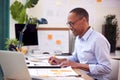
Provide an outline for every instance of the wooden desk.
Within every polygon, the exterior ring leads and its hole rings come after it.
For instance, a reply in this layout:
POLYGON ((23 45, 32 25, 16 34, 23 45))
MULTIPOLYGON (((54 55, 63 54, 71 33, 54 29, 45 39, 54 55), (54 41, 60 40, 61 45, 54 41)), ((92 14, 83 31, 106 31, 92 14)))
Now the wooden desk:
MULTIPOLYGON (((81 77, 76 77, 81 80, 80 78, 84 78, 85 80, 95 80, 93 78, 84 73, 82 70, 79 69, 73 69, 77 74, 81 75, 81 77)), ((61 78, 63 78, 63 79, 57 79, 57 77, 48 77, 48 76, 43 78, 45 78, 45 80, 52 80, 53 79, 53 80, 64 80, 64 79, 67 80, 67 79, 65 79, 65 77, 61 77, 61 78)), ((69 56, 55 56, 59 58, 65 58, 69 56)), ((71 79, 68 79, 68 80, 71 80, 71 79)), ((39 68, 42 69, 42 68, 39 68)), ((68 76, 67 77, 68 78, 68 76)), ((47 55, 46 55, 47 56, 47 55)), ((48 56, 49 56, 49 55, 48 56)), ((45 68, 44 68, 45 69, 45 68)), ((59 78, 60 78, 60 77, 59 78)), ((71 78, 71 77, 70 77, 71 78)), ((44 80, 44 79, 43 80, 44 80)), ((76 79, 75 79, 76 80, 76 79)))
MULTIPOLYGON (((68 80, 73 80, 71 79, 76 80, 82 80, 81 77, 85 79, 86 80, 95 80, 93 78, 83 73, 79 72, 79 70, 78 69, 74 69, 75 72, 83 76, 79 77, 39 77, 43 80, 65 80, 63 79, 68 80)), ((14 79, 10 79, 6 78, 5 80, 12 80, 14 79)))
MULTIPOLYGON (((93 77, 91 77, 82 72, 82 70, 78 69, 72 69, 78 74, 82 76, 80 77, 73 77, 75 76, 71 77, 65 76, 58 77, 44 76, 37 76, 43 80, 65 80, 63 79, 68 80, 83 80, 81 78, 85 79, 86 80, 95 80, 91 78, 93 77)), ((14 79, 10 79, 6 78, 5 80, 12 80, 14 79)), ((66 57, 67 56, 63 56, 61 57, 66 57)), ((58 56, 60 57, 62 56, 58 56)), ((41 60, 43 60, 42 58, 41 60)), ((42 69, 41 67, 40 69, 42 69)), ((32 77, 32 76, 31 75, 31 77, 32 77)))
POLYGON ((81 72, 80 69, 73 69, 74 71, 80 75, 82 76, 76 76, 78 77, 74 76, 37 76, 39 77, 43 80, 95 80, 93 78, 81 72))
POLYGON ((73 69, 76 73, 82 75, 80 76, 86 80, 95 80, 93 78, 84 73, 79 69, 73 69))

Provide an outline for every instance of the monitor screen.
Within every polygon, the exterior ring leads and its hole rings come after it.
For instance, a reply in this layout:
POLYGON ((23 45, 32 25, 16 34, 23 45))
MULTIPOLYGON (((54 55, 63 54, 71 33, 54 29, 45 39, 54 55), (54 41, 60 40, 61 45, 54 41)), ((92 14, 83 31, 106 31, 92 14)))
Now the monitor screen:
MULTIPOLYGON (((36 24, 28 24, 26 29, 23 34, 23 37, 22 42, 24 46, 29 46, 32 45, 30 46, 37 45, 38 45, 38 34, 37 33, 36 24)), ((25 26, 25 24, 15 24, 15 35, 18 40, 19 40, 19 36, 21 31, 22 31, 25 26)))

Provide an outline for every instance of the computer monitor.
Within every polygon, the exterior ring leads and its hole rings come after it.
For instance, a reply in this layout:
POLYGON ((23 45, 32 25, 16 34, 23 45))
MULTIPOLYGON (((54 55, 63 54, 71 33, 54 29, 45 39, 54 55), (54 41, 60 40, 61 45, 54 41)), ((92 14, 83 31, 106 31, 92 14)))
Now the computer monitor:
MULTIPOLYGON (((22 42, 24 46, 31 46, 38 45, 38 36, 36 26, 36 24, 28 24, 26 29, 23 34, 22 42)), ((20 40, 19 39, 19 36, 21 31, 22 31, 25 26, 25 24, 15 24, 15 33, 16 39, 20 40)))

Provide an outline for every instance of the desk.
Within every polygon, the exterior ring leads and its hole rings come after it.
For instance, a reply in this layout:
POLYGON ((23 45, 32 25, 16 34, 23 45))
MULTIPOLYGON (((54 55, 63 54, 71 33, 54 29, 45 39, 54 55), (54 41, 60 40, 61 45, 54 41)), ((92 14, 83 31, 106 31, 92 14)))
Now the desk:
MULTIPOLYGON (((57 77, 55 76, 54 77, 53 76, 51 77, 51 76, 43 77, 44 79, 43 80, 63 80, 64 78, 65 80, 72 80, 73 79, 74 80, 75 79, 76 80, 77 79, 78 80, 79 79, 79 80, 85 79, 85 80, 94 80, 92 79, 93 78, 85 74, 85 73, 82 72, 80 69, 73 69, 78 74, 81 75, 81 77, 68 77, 68 76, 57 77), (58 78, 60 78, 58 79, 58 78), (73 78, 74 78, 74 79, 73 78)), ((47 62, 47 60, 42 62, 42 61, 40 61, 41 62, 39 65, 45 65, 46 64, 47 65, 46 61, 47 62), (43 64, 42 63, 43 63, 43 64), (45 63, 45 64, 44 63, 45 63)), ((68 56, 58 56, 59 58, 64 58, 68 56)), ((41 60, 43 60, 43 58, 45 59, 45 56, 42 57, 41 60)), ((45 69, 45 68, 39 68, 39 69, 45 69)), ((35 60, 35 61, 39 61, 39 60, 35 60)), ((35 64, 35 65, 38 65, 38 64, 35 64)), ((54 69, 52 68, 52 69, 54 69)), ((41 78, 41 76, 40 77, 41 78)), ((46 55, 47 56, 47 55, 46 55)), ((49 56, 49 55, 48 56, 49 56)), ((38 58, 37 59, 38 59, 38 58)), ((47 58, 46 58, 47 59, 47 58)), ((33 60, 34 61, 34 60, 33 60)), ((34 68, 35 69, 35 68, 34 68)), ((38 68, 37 68, 38 69, 38 68)), ((45 71, 44 71, 45 72, 45 71)), ((48 71, 49 72, 49 71, 48 71)), ((44 74, 44 73, 43 74, 44 74)))
MULTIPOLYGON (((89 76, 81 72, 81 70, 80 69, 73 69, 73 70, 71 69, 70 70, 72 70, 74 73, 76 72, 77 74, 81 75, 81 77, 75 77, 76 75, 73 74, 73 73, 71 75, 69 74, 69 76, 66 76, 67 75, 67 73, 64 73, 65 75, 62 75, 62 76, 55 76, 53 75, 53 76, 41 76, 38 74, 41 73, 44 74, 44 73, 41 72, 37 73, 38 75, 37 76, 31 74, 31 77, 33 77, 34 78, 35 77, 35 78, 38 78, 38 80, 39 80, 39 78, 43 80, 94 80, 89 76), (73 71, 73 70, 75 70, 73 71), (74 72, 74 71, 76 71, 74 72)), ((45 68, 40 68, 41 70, 44 70, 45 68)), ((67 69, 66 68, 64 69, 66 71, 70 69, 67 69)), ((39 62, 41 65, 42 61, 39 61, 39 62)), ((11 80, 11 79, 5 79, 5 80, 11 80)), ((40 59, 43 60, 43 58, 40 59)), ((45 73, 45 74, 48 74, 48 73, 45 73)), ((48 70, 48 68, 46 70, 48 70)), ((61 68, 59 68, 61 70, 61 68)), ((39 70, 36 70, 39 71, 39 70)), ((29 59, 28 60, 29 60, 29 59)), ((44 59, 45 60, 45 59, 44 59)), ((47 61, 47 60, 46 61, 47 61)), ((44 62, 43 62, 44 63, 44 62)), ((35 69, 35 68, 34 69, 35 69)), ((38 68, 37 68, 38 69, 38 68)))
POLYGON ((82 75, 80 76, 86 80, 95 80, 93 78, 87 75, 78 69, 73 69, 76 73, 82 75))
MULTIPOLYGON (((83 73, 78 69, 73 69, 77 74, 81 75, 81 77, 77 76, 79 77, 71 76, 56 76, 58 77, 54 76, 38 76, 34 78, 40 78, 44 80, 65 80, 63 79, 68 80, 94 80, 94 79, 87 75, 83 73)), ((43 72, 43 74, 44 74, 44 73, 43 72)))
MULTIPOLYGON (((75 72, 83 76, 79 77, 39 77, 43 80, 94 80, 94 79, 87 75, 83 73, 82 73, 77 69, 73 69, 75 72)), ((5 80, 12 80, 14 79, 10 79, 6 78, 5 80)))

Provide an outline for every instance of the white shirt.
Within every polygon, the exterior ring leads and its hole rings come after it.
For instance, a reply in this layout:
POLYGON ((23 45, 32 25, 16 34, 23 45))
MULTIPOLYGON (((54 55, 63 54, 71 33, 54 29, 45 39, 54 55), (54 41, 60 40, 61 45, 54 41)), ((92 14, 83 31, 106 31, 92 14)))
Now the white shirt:
POLYGON ((75 42, 75 46, 74 51, 72 57, 70 57, 67 59, 74 61, 84 64, 89 64, 89 66, 90 72, 85 72, 89 75, 96 79, 101 80, 111 80, 109 79, 111 70, 110 55, 110 45, 106 38, 101 34, 95 31, 91 28, 89 28, 89 30, 80 38, 81 37, 77 36, 75 42))

